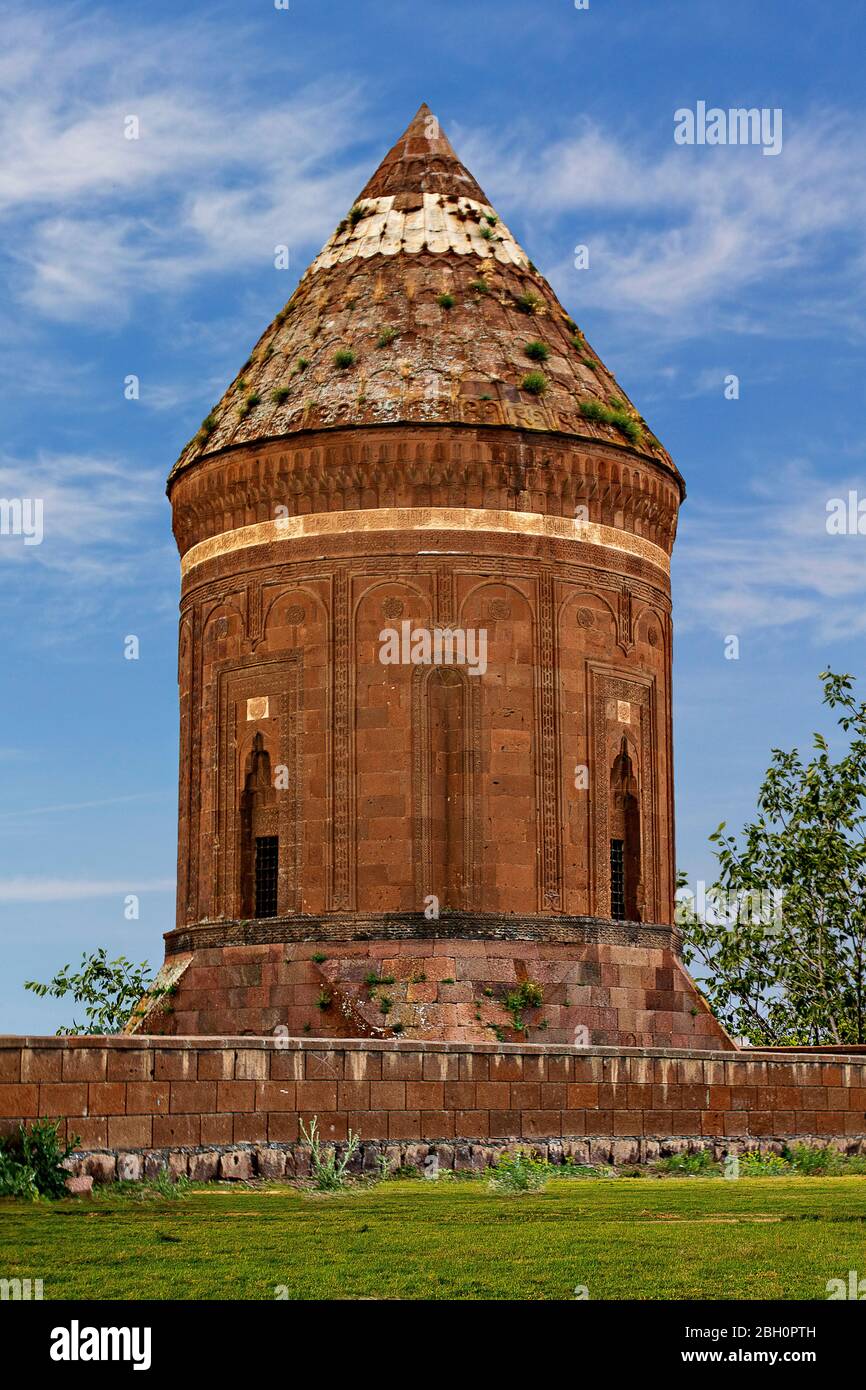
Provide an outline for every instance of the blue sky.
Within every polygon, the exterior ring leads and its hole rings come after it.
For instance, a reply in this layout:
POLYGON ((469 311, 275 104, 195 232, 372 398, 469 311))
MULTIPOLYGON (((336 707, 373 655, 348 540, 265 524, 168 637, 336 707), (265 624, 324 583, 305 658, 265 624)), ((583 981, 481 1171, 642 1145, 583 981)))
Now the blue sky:
POLYGON ((0 1032, 50 1032, 70 1015, 68 1005, 37 1000, 21 987, 99 945, 158 965, 173 916, 177 759, 175 660, 178 566, 163 489, 167 470, 393 140, 425 99, 497 208, 679 464, 689 485, 674 560, 678 861, 694 878, 713 876, 706 836, 723 818, 738 827, 750 813, 771 746, 804 745, 820 725, 818 672, 827 665, 865 675, 866 536, 826 534, 827 499, 865 488, 863 347, 866 324, 866 117, 862 71, 866 15, 859 1, 679 0, 510 3, 291 1, 287 12, 266 1, 35 5, 0 2, 0 496, 45 498, 45 540, 37 547, 0 535, 2 673, 0 739, 0 1032), (701 102, 783 109, 783 152, 766 158, 758 147, 676 146, 674 110, 701 102), (274 245, 291 246, 290 271, 274 269, 274 245), (140 919, 124 920, 127 893, 140 895, 140 919), (126 375, 140 377, 140 400, 123 399, 126 375), (140 638, 140 660, 124 660, 125 635, 140 638), (140 140, 123 139, 125 116, 140 118, 140 140), (577 243, 590 247, 589 270, 572 266, 577 243), (724 399, 726 374, 740 377, 740 399, 724 399), (738 635, 740 659, 725 660, 724 637, 738 635))

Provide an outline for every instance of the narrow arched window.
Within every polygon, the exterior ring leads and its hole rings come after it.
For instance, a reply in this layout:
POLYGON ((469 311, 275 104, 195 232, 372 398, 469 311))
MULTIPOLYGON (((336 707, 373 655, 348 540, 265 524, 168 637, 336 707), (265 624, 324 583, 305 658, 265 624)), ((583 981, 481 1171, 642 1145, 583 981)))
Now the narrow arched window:
POLYGON ((638 785, 630 755, 627 740, 623 737, 619 752, 613 763, 610 780, 610 915, 615 920, 640 921, 639 901, 641 880, 640 817, 638 785))
POLYGON ((242 916, 262 918, 277 916, 278 912, 279 859, 276 797, 271 774, 271 761, 261 733, 256 733, 247 763, 240 808, 241 836, 241 871, 240 894, 242 916))

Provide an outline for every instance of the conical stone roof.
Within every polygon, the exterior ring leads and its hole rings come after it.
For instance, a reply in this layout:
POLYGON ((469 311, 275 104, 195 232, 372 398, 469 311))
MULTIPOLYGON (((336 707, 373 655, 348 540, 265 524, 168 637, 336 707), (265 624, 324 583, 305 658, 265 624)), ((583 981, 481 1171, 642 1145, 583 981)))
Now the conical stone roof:
POLYGON ((402 423, 509 427, 600 440, 652 459, 680 478, 672 462, 455 153, 429 108, 423 104, 302 278, 290 300, 264 332, 240 372, 178 459, 171 476, 202 457, 307 431, 402 423))

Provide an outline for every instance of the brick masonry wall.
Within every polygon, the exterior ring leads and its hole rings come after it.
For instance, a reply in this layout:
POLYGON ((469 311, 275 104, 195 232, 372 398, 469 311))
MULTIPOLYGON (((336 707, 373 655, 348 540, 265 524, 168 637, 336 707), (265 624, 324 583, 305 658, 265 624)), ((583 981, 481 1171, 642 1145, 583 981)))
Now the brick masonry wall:
POLYGON ((185 1036, 248 1032, 263 1036, 278 1029, 293 1036, 379 1038, 404 1031, 407 1039, 470 1043, 493 1041, 573 1044, 575 1040, 599 1046, 729 1049, 733 1047, 669 944, 672 929, 653 928, 657 941, 652 945, 646 928, 639 944, 598 940, 562 942, 437 938, 429 940, 313 941, 203 947, 168 962, 174 969, 170 1014, 158 1003, 141 1025, 144 1031, 185 1036), (524 1010, 522 1038, 502 1002, 524 980, 539 984, 544 994, 541 1006, 524 1010), (367 982, 374 975, 385 982, 374 989, 367 982))
POLYGON ((279 1175, 303 1162, 298 1121, 318 1117, 322 1139, 343 1142, 350 1127, 366 1142, 359 1163, 384 1150, 392 1163, 421 1161, 432 1143, 457 1166, 484 1166, 499 1147, 521 1140, 555 1155, 569 1152, 583 1161, 641 1161, 678 1145, 738 1149, 794 1138, 833 1142, 852 1152, 866 1152, 866 1054, 727 1053, 655 1049, 572 1048, 558 1045, 445 1043, 397 1040, 117 1037, 48 1038, 0 1037, 0 1134, 39 1118, 58 1118, 65 1133, 79 1136, 86 1169, 100 1176, 136 1176, 165 1164, 198 1177, 279 1175))

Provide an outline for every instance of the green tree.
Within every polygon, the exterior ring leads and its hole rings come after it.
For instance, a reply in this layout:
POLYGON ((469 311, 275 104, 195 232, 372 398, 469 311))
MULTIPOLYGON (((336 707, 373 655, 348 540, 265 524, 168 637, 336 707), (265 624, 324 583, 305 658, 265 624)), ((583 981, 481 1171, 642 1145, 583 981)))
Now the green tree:
POLYGON ((122 956, 109 961, 104 947, 88 955, 85 951, 82 957, 81 968, 76 972, 67 964, 47 983, 25 981, 25 988, 42 997, 60 998, 71 995, 75 1003, 84 1006, 86 1022, 58 1028, 57 1035, 93 1034, 98 1035, 119 1033, 134 1018, 143 1016, 151 1002, 170 992, 167 988, 153 987, 151 969, 147 961, 136 965, 122 956))
POLYGON ((684 938, 685 963, 700 962, 701 986, 713 1011, 731 1031, 755 1044, 847 1045, 866 1042, 866 704, 856 700, 852 676, 822 672, 823 704, 836 711, 844 752, 835 762, 825 736, 815 732, 807 761, 796 751, 774 750, 758 796, 758 817, 744 827, 739 840, 727 832, 724 821, 710 838, 717 846, 719 877, 708 895, 719 910, 701 914, 688 899, 679 902, 677 916, 684 938))

